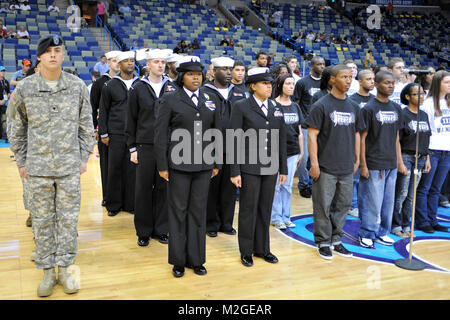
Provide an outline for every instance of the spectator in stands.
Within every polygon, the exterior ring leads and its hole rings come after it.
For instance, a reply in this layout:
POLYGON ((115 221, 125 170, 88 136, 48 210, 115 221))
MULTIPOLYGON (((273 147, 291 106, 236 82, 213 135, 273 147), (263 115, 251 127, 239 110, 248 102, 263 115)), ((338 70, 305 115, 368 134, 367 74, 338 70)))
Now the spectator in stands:
POLYGON ((114 0, 107 0, 108 6, 108 11, 109 15, 113 16, 118 14, 118 6, 115 2, 114 0))
POLYGON ((393 17, 394 6, 393 6, 392 2, 389 2, 388 6, 387 4, 386 13, 387 17, 389 18, 393 17))
POLYGON ((192 42, 192 46, 193 50, 197 50, 200 49, 200 46, 197 39, 196 39, 192 42))
POLYGON ((436 231, 448 231, 447 228, 438 224, 437 213, 440 192, 450 168, 450 122, 445 120, 450 116, 450 72, 443 70, 436 72, 433 78, 429 93, 423 104, 422 110, 427 113, 431 128, 432 134, 430 138, 429 150, 431 165, 431 169, 428 173, 424 173, 417 187, 416 220, 417 228, 427 233, 433 233, 436 231))
POLYGON ((277 27, 282 24, 281 18, 282 20, 283 12, 280 10, 278 10, 274 12, 271 17, 273 25, 271 26, 276 27, 277 27))
POLYGON ((306 39, 313 41, 315 37, 315 36, 312 30, 310 30, 306 37, 306 39))
POLYGON ((122 6, 118 8, 119 13, 122 14, 131 13, 131 9, 125 1, 122 6))
POLYGON ((104 24, 106 23, 105 16, 106 7, 103 1, 98 0, 100 1, 97 1, 97 14, 101 20, 104 24))
POLYGON ((261 51, 257 53, 255 58, 256 62, 256 66, 259 67, 266 67, 267 65, 268 60, 268 56, 265 52, 261 52, 261 51))
POLYGON ((31 66, 31 61, 27 59, 24 59, 22 62, 22 69, 15 72, 12 78, 11 79, 11 86, 16 86, 20 80, 21 80, 26 77, 27 73, 31 66))
POLYGON ((85 18, 81 18, 81 27, 84 28, 88 28, 89 26, 85 18))
POLYGON ((16 38, 16 34, 12 28, 10 28, 8 32, 8 38, 16 38))
POLYGON ((230 44, 229 40, 228 40, 226 35, 224 35, 223 38, 219 44, 219 46, 223 46, 226 47, 230 46, 230 44))
POLYGON ((297 57, 293 55, 290 55, 285 58, 285 62, 289 68, 295 81, 294 85, 295 84, 296 84, 299 79, 300 81, 300 73, 298 69, 298 61, 297 57))
POLYGON ((0 138, 6 139, 4 140, 7 141, 6 130, 6 114, 7 102, 10 96, 10 86, 9 82, 5 78, 5 70, 6 70, 4 66, 0 66, 0 117, 1 121, 0 132, 0 138))
POLYGON ((138 10, 137 8, 137 12, 141 14, 146 13, 146 10, 141 6, 143 5, 139 5, 138 10))
POLYGON ((8 4, 5 3, 3 7, 0 9, 0 13, 6 13, 6 14, 10 13, 10 11, 8 7, 8 4))
POLYGON ((48 12, 55 12, 59 13, 60 11, 59 6, 58 8, 55 1, 48 7, 47 11, 48 9, 48 12))
POLYGON ((20 9, 20 5, 19 5, 17 0, 13 0, 13 2, 10 6, 9 8, 10 12, 10 13, 14 13, 19 11, 20 9))
POLYGON ((73 32, 78 32, 80 27, 76 22, 76 17, 73 16, 69 16, 67 20, 67 28, 71 30, 73 32))
POLYGON ((184 39, 182 39, 177 45, 175 49, 174 48, 173 52, 178 54, 182 53, 186 53, 187 47, 186 43, 184 39))
POLYGON ((31 11, 31 8, 28 2, 26 1, 24 2, 20 5, 20 10, 23 11, 31 11))
POLYGON ((368 51, 365 56, 364 63, 365 68, 371 68, 373 59, 372 52, 372 50, 368 50, 368 51))
POLYGON ((7 38, 8 36, 6 27, 3 26, 3 23, 1 19, 0 22, 0 37, 3 38, 7 38))
POLYGON ((141 49, 141 47, 139 45, 137 40, 136 39, 133 43, 132 47, 129 49, 133 51, 141 49))
POLYGON ((99 62, 96 63, 93 69, 99 71, 101 75, 102 75, 109 71, 109 65, 108 65, 106 60, 107 60, 105 55, 102 55, 99 62))

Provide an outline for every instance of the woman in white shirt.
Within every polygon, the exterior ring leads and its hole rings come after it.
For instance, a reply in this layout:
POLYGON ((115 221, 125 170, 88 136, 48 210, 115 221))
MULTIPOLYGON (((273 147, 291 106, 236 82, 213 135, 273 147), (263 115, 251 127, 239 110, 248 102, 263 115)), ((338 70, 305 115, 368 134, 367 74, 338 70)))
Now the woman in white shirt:
POLYGON ((442 70, 435 74, 432 81, 429 93, 422 106, 422 110, 426 112, 428 116, 431 128, 432 134, 430 138, 429 152, 431 165, 431 169, 428 173, 424 173, 417 187, 416 222, 416 227, 421 230, 428 233, 433 233, 436 231, 447 231, 447 228, 438 224, 437 217, 437 210, 439 199, 440 190, 445 180, 450 168, 450 111, 449 107, 450 103, 450 72, 442 70))

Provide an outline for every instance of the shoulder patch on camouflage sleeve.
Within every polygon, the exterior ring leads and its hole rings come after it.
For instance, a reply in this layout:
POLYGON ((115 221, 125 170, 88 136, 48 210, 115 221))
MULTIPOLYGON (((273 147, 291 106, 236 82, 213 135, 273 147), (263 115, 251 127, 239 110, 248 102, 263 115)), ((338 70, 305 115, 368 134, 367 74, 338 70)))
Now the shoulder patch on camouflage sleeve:
POLYGON ((15 92, 13 92, 10 97, 10 102, 14 105, 18 104, 17 103, 17 99, 15 95, 15 92))

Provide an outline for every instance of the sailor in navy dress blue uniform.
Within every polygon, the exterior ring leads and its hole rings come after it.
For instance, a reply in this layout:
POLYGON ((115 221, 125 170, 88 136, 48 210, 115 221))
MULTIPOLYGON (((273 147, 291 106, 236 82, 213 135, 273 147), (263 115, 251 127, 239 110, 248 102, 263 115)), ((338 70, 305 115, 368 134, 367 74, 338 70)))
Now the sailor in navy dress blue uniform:
POLYGON ((176 90, 169 79, 163 76, 167 55, 163 50, 156 49, 145 52, 144 57, 147 61, 147 65, 150 74, 144 77, 129 90, 128 107, 126 131, 127 143, 130 153, 130 159, 136 166, 135 210, 134 221, 139 246, 147 246, 151 237, 164 244, 168 243, 167 194, 167 182, 159 176, 156 166, 156 159, 154 145, 154 137, 156 116, 155 115, 155 106, 158 100, 167 92, 176 90))
MULTIPOLYGON (((216 237, 218 231, 231 235, 235 235, 236 231, 233 227, 237 189, 235 185, 230 182, 230 165, 225 162, 218 175, 214 177, 211 181, 208 197, 207 216, 207 234, 211 237, 216 237)), ((213 100, 217 101, 217 105, 220 105, 222 120, 223 132, 225 138, 225 130, 230 127, 230 123, 231 111, 235 102, 246 98, 246 92, 242 88, 231 83, 232 73, 232 69, 234 65, 234 60, 228 57, 218 57, 210 60, 214 67, 214 80, 210 83, 205 84, 204 88, 213 100)), ((226 159, 227 150, 224 150, 224 159, 226 159)), ((223 144, 226 145, 225 139, 223 144)))
POLYGON ((115 76, 103 86, 100 102, 99 119, 99 135, 103 143, 108 146, 108 167, 106 208, 108 212, 108 216, 116 216, 121 210, 133 213, 134 209, 135 179, 135 164, 130 162, 130 156, 126 141, 125 130, 128 105, 128 93, 130 89, 139 79, 133 75, 135 62, 133 51, 127 51, 120 54, 117 58, 121 70, 119 75, 115 76))
POLYGON ((272 93, 272 78, 269 73, 269 69, 264 67, 249 69, 247 83, 251 96, 234 104, 231 116, 231 127, 235 132, 235 136, 241 141, 240 148, 238 142, 235 149, 234 162, 231 166, 231 180, 240 190, 240 198, 238 232, 239 247, 242 265, 253 266, 253 261, 252 255, 259 257, 270 263, 278 263, 277 257, 270 252, 270 244, 269 231, 272 206, 278 173, 280 185, 286 181, 287 167, 286 132, 282 110, 273 100, 269 99, 272 93), (236 133, 240 128, 243 133, 241 137, 236 133), (262 155, 271 158, 265 160, 262 155), (245 156, 244 162, 241 155, 245 156))
POLYGON ((198 57, 192 56, 186 56, 179 60, 177 70, 179 74, 177 80, 178 90, 164 95, 158 102, 155 138, 155 147, 157 162, 157 168, 161 177, 168 181, 169 263, 174 266, 172 270, 174 277, 180 277, 184 275, 185 267, 192 268, 197 275, 205 275, 207 271, 203 265, 206 260, 206 208, 208 196, 208 191, 211 178, 218 173, 222 162, 220 149, 211 163, 207 162, 203 156, 206 148, 215 143, 203 138, 205 133, 209 129, 221 129, 220 116, 220 111, 204 90, 200 88, 203 79, 202 66, 198 57))

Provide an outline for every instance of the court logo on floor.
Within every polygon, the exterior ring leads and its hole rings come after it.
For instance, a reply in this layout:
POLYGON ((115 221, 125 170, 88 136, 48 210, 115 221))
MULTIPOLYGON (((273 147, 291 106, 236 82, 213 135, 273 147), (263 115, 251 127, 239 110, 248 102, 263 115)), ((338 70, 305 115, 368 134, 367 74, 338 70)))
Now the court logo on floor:
MULTIPOLYGON (((347 249, 352 252, 354 257, 367 260, 376 261, 380 263, 394 264, 395 260, 409 257, 409 251, 410 239, 398 237, 391 234, 390 237, 396 241, 394 245, 390 246, 386 246, 375 242, 375 249, 364 248, 359 245, 358 236, 358 232, 360 224, 360 220, 348 215, 345 225, 343 229, 344 233, 342 241, 347 249)), ((313 214, 309 214, 292 217, 291 220, 296 224, 296 228, 289 228, 281 232, 293 239, 310 246, 315 247, 313 232, 313 214)), ((450 241, 450 233, 446 232, 436 232, 432 234, 425 233, 419 230, 415 230, 414 246, 421 242, 441 241, 450 241)), ((450 273, 450 270, 440 266, 438 261, 427 261, 413 253, 413 259, 421 261, 426 264, 426 270, 438 272, 450 273)), ((450 228, 450 209, 438 208, 438 223, 444 226, 450 228)))

